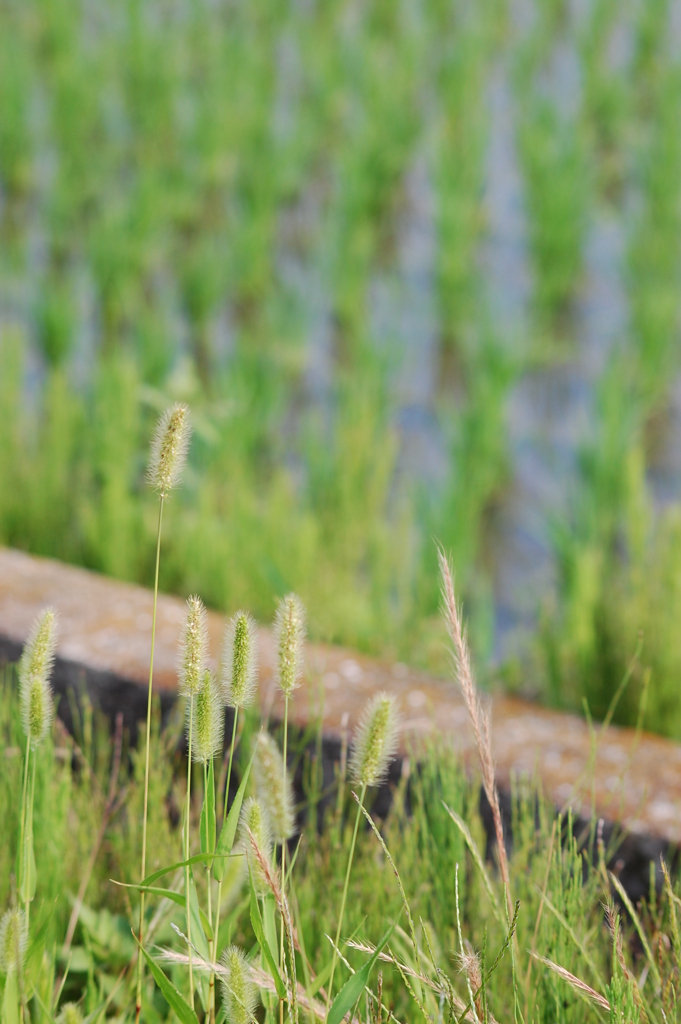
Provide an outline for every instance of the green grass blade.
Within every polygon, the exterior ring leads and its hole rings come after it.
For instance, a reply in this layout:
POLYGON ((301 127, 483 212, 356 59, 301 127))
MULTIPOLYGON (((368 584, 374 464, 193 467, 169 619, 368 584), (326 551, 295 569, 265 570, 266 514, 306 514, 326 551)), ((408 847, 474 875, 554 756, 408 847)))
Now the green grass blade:
POLYGON ((189 1005, 182 994, 175 987, 162 970, 144 948, 140 946, 141 951, 157 984, 167 1003, 183 1024, 198 1024, 198 1019, 196 1013, 189 1005))
POLYGON ((286 999, 287 991, 278 969, 277 963, 265 935, 263 923, 258 904, 257 896, 249 867, 249 880, 251 893, 250 904, 250 918, 255 936, 263 953, 276 988, 277 994, 281 999, 286 999))
POLYGON ((346 982, 336 997, 329 1011, 326 1024, 340 1024, 346 1014, 350 1011, 361 996, 368 981, 371 971, 378 959, 380 954, 391 938, 395 925, 393 925, 385 934, 369 960, 346 982))
POLYGON ((230 854, 233 846, 242 806, 254 756, 252 755, 244 774, 224 825, 219 836, 215 852, 218 858, 213 865, 213 874, 216 880, 220 881, 224 873, 224 861, 220 859, 230 854))
POLYGON ((206 791, 200 817, 200 835, 201 849, 203 853, 213 853, 215 849, 216 819, 215 800, 214 761, 211 757, 207 773, 206 791))

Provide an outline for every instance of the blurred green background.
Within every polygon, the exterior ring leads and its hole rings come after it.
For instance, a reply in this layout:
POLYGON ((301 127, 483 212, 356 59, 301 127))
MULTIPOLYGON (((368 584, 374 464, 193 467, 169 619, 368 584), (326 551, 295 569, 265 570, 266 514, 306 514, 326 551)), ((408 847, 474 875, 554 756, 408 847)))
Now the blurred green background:
POLYGON ((477 0, 0 0, 0 541, 146 584, 151 583, 156 505, 143 480, 150 431, 161 408, 177 398, 191 403, 196 429, 185 483, 168 505, 160 586, 229 611, 242 604, 269 621, 276 596, 295 588, 309 606, 311 635, 443 671, 446 659, 439 616, 434 537, 451 552, 483 679, 561 705, 603 714, 643 632, 643 652, 617 715, 634 720, 646 669, 651 669, 646 725, 681 738, 681 401, 679 333, 681 230, 681 11, 673 0, 477 0))

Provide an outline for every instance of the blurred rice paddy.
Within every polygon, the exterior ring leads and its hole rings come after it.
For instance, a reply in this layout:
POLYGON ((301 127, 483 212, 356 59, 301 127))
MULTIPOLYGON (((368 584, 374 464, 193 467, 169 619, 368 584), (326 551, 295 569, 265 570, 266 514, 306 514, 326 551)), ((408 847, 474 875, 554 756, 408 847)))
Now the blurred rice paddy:
POLYGON ((144 455, 155 414, 172 398, 192 404, 196 430, 187 485, 171 501, 162 587, 183 593, 197 589, 216 608, 247 606, 269 620, 276 596, 293 587, 305 598, 314 635, 441 669, 444 661, 432 537, 452 552, 476 650, 494 680, 558 704, 604 713, 643 632, 643 648, 620 717, 634 720, 645 675, 650 669, 647 726, 681 737, 681 392, 679 326, 681 251, 681 5, 678 1, 408 0, 172 0, 0 0, 0 540, 148 584, 153 560, 155 505, 144 484, 144 455))

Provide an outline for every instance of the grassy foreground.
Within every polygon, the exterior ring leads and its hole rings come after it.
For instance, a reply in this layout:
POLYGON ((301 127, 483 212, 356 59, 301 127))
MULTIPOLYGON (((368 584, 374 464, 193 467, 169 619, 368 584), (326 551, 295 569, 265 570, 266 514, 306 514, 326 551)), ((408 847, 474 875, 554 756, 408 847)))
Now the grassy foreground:
MULTIPOLYGON (((370 961, 372 948, 390 932, 383 954, 353 997, 354 1020, 547 1022, 610 1021, 677 1021, 676 1001, 679 983, 678 883, 657 893, 652 878, 649 898, 623 911, 623 891, 605 868, 608 857, 595 828, 575 840, 569 818, 558 818, 533 784, 518 786, 513 799, 513 845, 507 861, 508 887, 506 895, 498 857, 485 864, 485 835, 478 812, 480 783, 469 778, 444 739, 412 752, 393 791, 392 806, 378 837, 367 827, 359 830, 342 934, 336 991, 370 961), (385 1008, 381 1018, 376 1000, 379 993, 385 1008), (465 1011, 472 991, 476 1009, 465 1011)), ((57 722, 36 753, 33 841, 37 874, 28 943, 21 969, 24 1021, 133 1021, 138 893, 113 882, 138 883, 145 760, 85 706, 74 739, 57 722)), ((302 782, 303 803, 296 808, 300 825, 291 841, 287 899, 296 935, 295 971, 298 982, 298 1020, 324 1019, 324 986, 328 981, 331 952, 356 809, 345 768, 336 764, 335 781, 325 789, 321 773, 321 732, 313 723, 306 734, 289 738, 289 768, 302 782), (315 828, 323 801, 323 829, 315 828)), ((239 1014, 219 987, 215 1012, 218 1021, 279 1020, 279 1002, 262 944, 268 940, 276 965, 279 961, 279 914, 268 888, 250 890, 244 845, 237 845, 227 863, 215 959, 232 943, 242 948, 258 989, 253 1018, 239 1014), (253 895, 261 909, 265 932, 254 931, 253 895)), ((178 866, 154 882, 147 895, 147 950, 174 988, 164 994, 145 971, 142 1020, 196 1020, 189 1010, 183 868, 178 866)), ((147 874, 183 860, 181 813, 185 800, 185 759, 180 741, 183 724, 180 707, 176 720, 162 736, 152 729, 147 874)), ((0 853, 0 907, 16 906, 24 736, 14 668, 3 674, 1 701, 0 811, 4 825, 0 853)), ((243 718, 238 737, 238 777, 243 778, 261 722, 254 708, 243 718)), ((2 950, 3 1023, 19 1020, 11 1005, 12 955, 2 950)), ((200 855, 200 815, 204 801, 200 784, 195 788, 191 811, 191 854, 200 855)), ((192 865, 199 904, 208 908, 207 877, 200 860, 192 865)), ((195 976, 208 928, 205 914, 193 933, 195 976)), ((196 1013, 203 1020, 206 973, 197 985, 196 1013)), ((224 785, 226 759, 215 761, 215 774, 224 785)), ((287 1001, 284 1019, 296 1019, 287 1001)), ((217 884, 208 873, 214 904, 217 884)), ((280 967, 286 991, 290 978, 280 967)))

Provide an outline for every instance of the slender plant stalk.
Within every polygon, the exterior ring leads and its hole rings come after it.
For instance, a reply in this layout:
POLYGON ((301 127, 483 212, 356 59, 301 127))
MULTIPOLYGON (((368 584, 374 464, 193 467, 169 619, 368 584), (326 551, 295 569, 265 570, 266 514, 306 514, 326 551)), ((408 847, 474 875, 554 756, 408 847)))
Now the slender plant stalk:
MULTIPOLYGON (((283 764, 282 793, 285 794, 286 790, 287 754, 288 714, 289 699, 289 695, 285 694, 284 726, 283 747, 283 764)), ((281 881, 282 893, 285 897, 286 879, 286 850, 287 842, 285 838, 282 839, 281 864, 281 871, 282 877, 281 881)), ((282 915, 281 921, 280 938, 280 966, 284 970, 284 920, 282 915)), ((283 1024, 284 1007, 283 1000, 280 1000, 280 1024, 283 1024)))
POLYGON ((28 786, 29 765, 30 757, 30 735, 28 735, 26 742, 26 750, 22 797, 19 856, 21 868, 21 883, 20 894, 25 885, 26 875, 26 837, 28 786))
MULTIPOLYGON (((159 502, 154 589, 152 623, 152 628, 146 728, 145 776, 143 810, 142 853, 141 866, 141 882, 146 876, 146 851, 148 799, 150 756, 150 738, 152 707, 153 673, 159 573, 161 535, 164 498, 162 494, 159 502)), ((135 1020, 138 1024, 141 1012, 141 1006, 143 971, 143 958, 140 951, 138 954, 137 969, 136 1012, 135 1020)), ((145 893, 140 892, 140 912, 138 934, 138 939, 141 949, 143 942, 143 936, 145 893)))
POLYGON ((30 852, 32 848, 33 830, 33 813, 36 771, 36 758, 34 757, 32 761, 30 772, 30 793, 26 816, 26 828, 27 836, 30 837, 30 842, 26 842, 24 883, 26 887, 25 918, 25 923, 27 934, 29 929, 30 907, 31 898, 28 891, 28 884, 30 868, 30 852))
MULTIPOLYGON (((189 861, 190 853, 190 845, 189 841, 190 833, 191 787, 192 755, 192 735, 194 694, 190 696, 189 719, 188 752, 187 787, 185 814, 185 861, 189 861)), ((191 928, 190 871, 190 866, 185 864, 186 919, 188 946, 189 982, 190 990, 190 1007, 194 1007, 194 987, 192 961, 191 928)))
POLYGON ((339 945, 352 865, 353 861, 360 819, 367 787, 366 783, 363 783, 361 788, 350 851, 348 861, 337 928, 332 958, 332 966, 327 995, 326 1013, 327 1017, 331 1002, 334 977, 337 958, 337 950, 339 945))
MULTIPOLYGON (((209 956, 211 963, 215 962, 216 957, 215 953, 217 944, 217 935, 213 926, 212 913, 211 875, 212 867, 212 862, 206 861, 208 920, 214 937, 210 939, 208 944, 209 952, 209 956)), ((211 970, 209 984, 208 1007, 205 1018, 206 1024, 210 1021, 214 1019, 214 990, 215 974, 211 970)), ((204 806, 207 806, 208 786, 208 763, 204 761, 204 806)))
MULTIPOLYGON (((228 765, 225 791, 223 805, 223 828, 226 820, 228 799, 236 737, 239 707, 234 708, 234 717, 232 737, 228 765)), ((216 908, 215 929, 216 943, 220 924, 221 907, 222 879, 218 882, 217 903, 216 908)))

